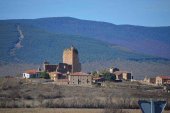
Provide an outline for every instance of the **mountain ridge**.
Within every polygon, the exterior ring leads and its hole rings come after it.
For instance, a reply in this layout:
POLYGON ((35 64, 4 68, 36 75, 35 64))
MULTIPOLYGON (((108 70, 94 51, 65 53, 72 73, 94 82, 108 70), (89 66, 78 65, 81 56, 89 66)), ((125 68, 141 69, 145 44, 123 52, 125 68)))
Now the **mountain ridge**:
POLYGON ((169 26, 163 27, 146 27, 142 26, 124 25, 116 25, 111 23, 94 21, 78 19, 70 17, 55 17, 51 18, 44 18, 27 20, 12 20, 13 22, 17 21, 17 23, 26 24, 32 24, 32 26, 37 27, 41 29, 48 30, 46 31, 57 33, 71 35, 77 35, 86 37, 93 38, 108 42, 112 44, 118 44, 116 45, 124 46, 135 51, 153 55, 166 58, 170 58, 170 51, 169 53, 170 47, 170 28, 169 26), (142 45, 147 45, 145 46, 142 45))
POLYGON ((62 62, 62 58, 63 50, 73 45, 78 49, 79 53, 80 61, 82 64, 82 69, 87 72, 96 70, 106 68, 110 66, 120 67, 120 69, 126 70, 131 72, 131 70, 136 78, 141 78, 145 75, 152 75, 165 74, 169 73, 170 61, 169 57, 165 57, 159 56, 145 52, 146 48, 149 50, 155 49, 155 44, 159 44, 158 49, 154 50, 162 53, 161 49, 165 50, 165 54, 169 48, 169 27, 158 28, 150 28, 129 26, 125 26, 115 25, 103 22, 97 22, 82 20, 71 18, 66 18, 67 21, 61 19, 55 18, 51 19, 48 18, 44 19, 40 19, 12 20, 0 20, 0 71, 2 76, 6 75, 22 73, 26 69, 32 68, 35 63, 35 68, 39 68, 36 66, 39 65, 45 60, 47 60, 51 63, 57 63, 62 62), (19 41, 19 49, 15 49, 15 55, 10 55, 10 50, 17 46, 19 41), (125 45, 134 45, 131 47, 139 46, 136 51, 125 45), (154 42, 154 45, 152 42, 148 47, 148 41, 154 42), (143 34, 148 38, 142 38, 143 34), (160 50, 160 45, 164 45, 160 50), (12 67, 16 66, 16 70, 12 67), (159 29, 161 33, 159 35, 159 29), (3 70, 9 70, 7 72, 3 70))

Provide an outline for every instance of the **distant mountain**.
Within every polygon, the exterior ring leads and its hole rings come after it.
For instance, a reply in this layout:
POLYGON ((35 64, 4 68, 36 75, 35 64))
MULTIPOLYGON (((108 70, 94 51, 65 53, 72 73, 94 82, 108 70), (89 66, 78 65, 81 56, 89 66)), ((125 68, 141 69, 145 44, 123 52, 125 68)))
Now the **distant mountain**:
POLYGON ((33 27, 35 27, 49 32, 63 34, 72 35, 76 35, 85 37, 92 38, 103 41, 108 42, 111 44, 114 44, 128 48, 135 51, 139 53, 143 53, 152 55, 166 58, 170 58, 170 27, 146 27, 142 26, 124 25, 117 25, 109 23, 86 20, 82 20, 74 18, 68 17, 54 17, 52 18, 46 18, 23 20, 12 20, 2 21, 0 22, 14 23, 30 25, 33 27))
POLYGON ((1 62, 9 62, 30 63, 42 63, 44 60, 48 60, 53 63, 61 62, 62 58, 63 50, 73 45, 79 50, 81 62, 88 62, 100 60, 101 61, 105 61, 115 59, 140 59, 138 60, 145 59, 155 59, 153 58, 159 59, 159 58, 141 54, 136 53, 124 48, 101 41, 96 39, 80 36, 74 35, 58 34, 54 32, 50 32, 50 31, 35 27, 35 26, 32 22, 30 25, 29 20, 27 24, 23 23, 15 22, 8 21, 10 22, 0 22, 0 50, 1 54, 0 59, 1 62))
POLYGON ((37 26, 46 30, 47 30, 59 33, 68 34, 78 35, 97 39, 108 42, 112 44, 115 44, 123 46, 136 51, 140 53, 140 52, 153 55, 159 56, 161 57, 170 58, 170 27, 145 27, 141 26, 125 25, 116 25, 109 23, 84 20, 66 17, 61 17, 59 18, 49 18, 39 19, 35 20, 36 26, 37 26))
POLYGON ((1 52, 0 61, 17 61, 28 62, 32 61, 36 63, 41 61, 45 59, 51 59, 53 63, 55 59, 56 60, 61 61, 61 57, 63 49, 71 45, 75 45, 76 47, 80 48, 80 54, 82 51, 82 61, 89 61, 94 60, 103 59, 124 58, 137 60, 143 58, 148 59, 158 59, 161 57, 166 58, 170 58, 170 27, 147 27, 127 25, 115 25, 110 23, 85 20, 82 20, 69 17, 57 17, 53 18, 29 19, 7 20, 0 20, 0 48, 1 52), (145 54, 152 55, 153 58, 149 56, 143 55, 145 54), (155 56, 160 56, 158 57, 154 57, 155 56))
MULTIPOLYGON (((67 17, 58 17, 54 18, 28 19, 4 20, 0 20, 0 64, 16 63, 25 64, 39 64, 46 60, 50 61, 51 63, 55 63, 62 62, 62 58, 63 50, 73 45, 78 48, 81 62, 86 65, 86 70, 95 68, 97 66, 100 66, 99 62, 103 63, 108 62, 104 64, 106 67, 109 61, 116 61, 116 63, 124 61, 129 63, 130 65, 131 61, 136 62, 155 62, 157 63, 162 62, 166 63, 170 58, 170 27, 149 27, 126 25, 115 25, 110 23, 85 20, 83 20, 67 17), (94 67, 90 67, 89 63, 93 63, 95 65, 94 67)), ((122 66, 119 66, 134 72, 133 68, 126 68, 126 65, 122 66)), ((165 66, 167 70, 170 66, 165 66)))

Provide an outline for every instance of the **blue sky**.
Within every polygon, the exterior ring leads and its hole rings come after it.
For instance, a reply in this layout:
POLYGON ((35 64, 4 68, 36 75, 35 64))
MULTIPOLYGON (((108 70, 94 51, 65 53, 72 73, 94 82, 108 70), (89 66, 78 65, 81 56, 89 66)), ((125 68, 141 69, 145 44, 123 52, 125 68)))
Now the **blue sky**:
POLYGON ((170 0, 0 0, 0 19, 30 19, 34 18, 53 17, 61 17, 66 16, 73 17, 81 19, 92 20, 103 21, 112 23, 117 24, 130 24, 134 25, 151 26, 170 26, 170 0))

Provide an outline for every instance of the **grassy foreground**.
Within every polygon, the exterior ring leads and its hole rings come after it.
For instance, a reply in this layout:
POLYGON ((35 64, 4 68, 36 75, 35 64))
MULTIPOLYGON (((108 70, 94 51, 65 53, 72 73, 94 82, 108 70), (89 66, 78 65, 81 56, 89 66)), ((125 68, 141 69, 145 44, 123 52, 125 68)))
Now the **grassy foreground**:
MULTIPOLYGON (((104 110, 102 109, 82 109, 68 108, 69 109, 61 108, 3 108, 5 109, 1 108, 0 111, 0 113, 103 113, 104 110)), ((128 110, 123 110, 129 113, 142 113, 141 110, 137 109, 126 109, 128 110)), ((170 111, 165 111, 162 113, 170 113, 170 111)))

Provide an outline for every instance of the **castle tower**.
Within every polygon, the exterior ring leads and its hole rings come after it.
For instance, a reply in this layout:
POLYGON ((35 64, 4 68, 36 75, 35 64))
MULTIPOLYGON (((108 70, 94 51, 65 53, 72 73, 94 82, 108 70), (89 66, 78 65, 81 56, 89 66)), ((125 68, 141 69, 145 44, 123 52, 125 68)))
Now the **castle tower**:
POLYGON ((81 70, 81 65, 79 61, 78 52, 78 51, 75 47, 71 46, 71 48, 65 49, 63 53, 63 63, 65 63, 71 65, 72 65, 72 72, 80 72, 81 70))

